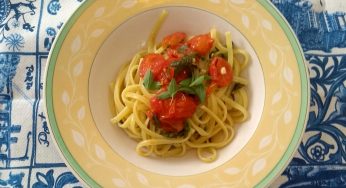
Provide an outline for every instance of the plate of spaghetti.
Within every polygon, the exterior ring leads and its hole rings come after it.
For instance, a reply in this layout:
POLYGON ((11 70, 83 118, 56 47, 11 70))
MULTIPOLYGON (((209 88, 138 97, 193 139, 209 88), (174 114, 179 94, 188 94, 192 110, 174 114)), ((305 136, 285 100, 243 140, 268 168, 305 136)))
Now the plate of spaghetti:
POLYGON ((230 0, 188 1, 173 0, 157 1, 152 0, 140 1, 133 0, 113 1, 87 1, 77 10, 66 24, 55 41, 46 70, 46 78, 44 96, 51 131, 57 147, 74 174, 85 184, 94 187, 266 187, 282 172, 294 153, 304 131, 309 108, 309 81, 303 54, 296 38, 287 23, 270 2, 265 0, 251 1, 230 0))

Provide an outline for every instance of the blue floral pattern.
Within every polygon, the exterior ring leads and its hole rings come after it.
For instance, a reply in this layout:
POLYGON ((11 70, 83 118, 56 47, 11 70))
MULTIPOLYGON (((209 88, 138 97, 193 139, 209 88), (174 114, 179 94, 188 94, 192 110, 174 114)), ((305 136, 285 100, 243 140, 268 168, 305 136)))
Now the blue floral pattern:
POLYGON ((51 0, 51 1, 48 6, 47 9, 48 13, 53 14, 51 15, 56 15, 61 8, 61 4, 60 4, 59 0, 51 0))
MULTIPOLYGON (((51 138, 47 123, 45 114, 40 100, 42 96, 44 68, 48 56, 48 52, 56 35, 62 26, 64 20, 57 15, 63 8, 62 3, 57 0, 0 0, 0 117, 0 187, 12 188, 33 187, 47 187, 58 188, 67 187, 80 188, 81 185, 58 156, 54 146, 51 142, 51 138), (52 24, 53 28, 44 23, 52 24)), ((65 1, 65 3, 77 8, 79 4, 76 0, 74 1, 65 1)))
POLYGON ((22 188, 23 187, 22 184, 23 179, 24 175, 24 173, 14 174, 10 173, 9 176, 10 177, 6 180, 0 179, 0 186, 3 187, 22 188))
POLYGON ((10 1, 8 0, 2 0, 4 1, 0 1, 0 23, 4 21, 7 17, 10 12, 10 1))
POLYGON ((12 3, 8 0, 2 0, 0 3, 0 43, 5 42, 9 50, 16 51, 20 51, 20 49, 24 47, 25 42, 23 36, 18 33, 13 33, 10 31, 14 28, 19 28, 22 24, 22 29, 30 32, 34 32, 35 27, 31 23, 27 22, 28 16, 32 16, 36 14, 35 10, 37 9, 34 4, 36 0, 28 0, 25 2, 12 3))
POLYGON ((54 170, 50 169, 46 174, 39 172, 36 174, 36 178, 37 182, 33 184, 32 188, 62 188, 67 185, 70 184, 74 184, 78 182, 78 181, 73 175, 71 172, 66 172, 61 174, 55 179, 53 175, 54 174, 54 170))
POLYGON ((24 40, 23 36, 19 35, 21 34, 14 33, 16 34, 10 34, 5 40, 6 45, 8 48, 9 49, 13 51, 19 51, 21 50, 19 49, 24 47, 24 40))
POLYGON ((314 2, 323 8, 325 1, 293 0, 271 0, 274 4, 284 15, 296 33, 305 53, 305 57, 309 66, 311 91, 309 119, 303 140, 298 149, 298 152, 282 175, 288 178, 287 181, 279 183, 281 187, 346 187, 346 150, 345 146, 346 142, 346 134, 345 130, 346 122, 346 27, 346 12, 330 12, 323 10, 314 10, 314 2))

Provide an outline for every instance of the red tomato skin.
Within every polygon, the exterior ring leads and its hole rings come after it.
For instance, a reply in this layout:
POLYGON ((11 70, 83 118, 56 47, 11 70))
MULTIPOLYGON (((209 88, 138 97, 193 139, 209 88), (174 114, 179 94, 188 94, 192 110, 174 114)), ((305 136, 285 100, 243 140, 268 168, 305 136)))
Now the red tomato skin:
POLYGON ((139 70, 139 75, 142 79, 143 78, 148 70, 151 70, 155 81, 159 81, 165 83, 168 81, 169 82, 173 77, 172 73, 173 73, 169 66, 170 63, 166 60, 164 58, 161 54, 157 54, 151 53, 153 54, 148 54, 145 56, 143 58, 142 62, 140 63, 139 70))
POLYGON ((167 51, 167 56, 168 54, 169 59, 178 59, 182 57, 182 54, 179 54, 177 50, 175 49, 169 48, 165 51, 167 51))
MULTIPOLYGON (((186 79, 191 76, 191 71, 189 69, 185 69, 181 70, 177 75, 176 72, 175 73, 174 68, 170 67, 169 67, 170 69, 168 83, 165 82, 161 84, 164 85, 169 84, 169 83, 173 77, 174 77, 177 83, 178 83, 183 80, 186 79)), ((169 63, 170 64, 176 61, 178 61, 181 59, 173 57, 169 57, 167 60, 169 63)))
POLYGON ((232 69, 230 65, 224 58, 220 57, 214 57, 211 62, 210 66, 209 67, 209 74, 213 83, 214 83, 219 87, 223 87, 227 86, 232 82, 233 78, 233 73, 232 69), (224 68, 225 72, 224 74, 221 73, 221 69, 224 68))
POLYGON ((164 38, 162 42, 162 46, 166 48, 168 47, 171 48, 175 48, 185 40, 186 36, 186 34, 182 32, 176 32, 174 33, 169 35, 165 37, 164 38))
POLYGON ((159 77, 159 80, 158 80, 161 84, 163 86, 167 86, 170 82, 171 80, 174 76, 174 69, 170 67, 165 67, 167 68, 164 68, 159 77))
POLYGON ((151 70, 155 78, 156 77, 157 77, 161 72, 163 68, 167 67, 168 64, 162 55, 160 54, 151 53, 144 56, 142 62, 140 63, 139 70, 139 76, 143 78, 148 70, 151 70))
POLYGON ((179 83, 183 80, 184 80, 191 76, 191 74, 190 70, 186 69, 184 69, 178 73, 175 77, 176 82, 179 83))
POLYGON ((159 120, 162 125, 161 128, 168 132, 180 132, 184 127, 184 122, 193 115, 196 109, 199 101, 195 98, 181 92, 179 92, 172 98, 165 99, 161 100, 154 96, 150 101, 150 111, 157 116, 159 120))
POLYGON ((169 58, 181 58, 185 56, 186 55, 190 55, 194 53, 193 50, 188 47, 187 44, 180 44, 175 48, 167 48, 166 51, 169 58))
POLYGON ((208 51, 209 52, 213 45, 214 40, 211 37, 209 33, 208 34, 204 34, 195 36, 189 40, 187 42, 188 47, 202 56, 207 55, 208 51))

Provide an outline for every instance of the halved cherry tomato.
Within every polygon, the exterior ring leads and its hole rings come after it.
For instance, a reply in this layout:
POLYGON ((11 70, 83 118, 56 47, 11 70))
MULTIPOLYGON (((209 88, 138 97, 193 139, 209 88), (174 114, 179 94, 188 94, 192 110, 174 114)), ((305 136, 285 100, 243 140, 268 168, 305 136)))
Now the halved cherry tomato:
POLYGON ((160 125, 163 130, 167 132, 180 132, 184 127, 184 122, 193 115, 196 109, 198 104, 198 100, 196 98, 181 92, 177 92, 174 97, 162 100, 157 98, 158 97, 153 97, 150 101, 150 109, 154 115, 156 115, 159 121, 160 121, 160 125))
POLYGON ((209 33, 208 34, 204 34, 195 36, 189 40, 187 42, 188 47, 192 49, 192 50, 196 52, 200 55, 204 56, 205 55, 209 52, 213 45, 214 40, 211 37, 209 33))
POLYGON ((182 32, 176 32, 172 34, 165 37, 164 38, 162 42, 162 46, 166 48, 168 47, 173 48, 175 48, 181 43, 185 40, 186 36, 186 34, 182 32))
POLYGON ((209 67, 209 74, 211 77, 212 82, 214 83, 219 87, 223 87, 227 86, 232 82, 233 78, 233 73, 232 69, 230 65, 224 58, 220 57, 214 57, 212 60, 211 64, 209 67))
POLYGON ((143 78, 148 70, 151 70, 155 81, 160 81, 163 75, 162 74, 163 72, 167 72, 164 70, 167 69, 169 66, 169 62, 165 60, 163 56, 159 54, 157 54, 151 53, 153 54, 148 54, 145 56, 144 57, 139 67, 139 76, 143 78))

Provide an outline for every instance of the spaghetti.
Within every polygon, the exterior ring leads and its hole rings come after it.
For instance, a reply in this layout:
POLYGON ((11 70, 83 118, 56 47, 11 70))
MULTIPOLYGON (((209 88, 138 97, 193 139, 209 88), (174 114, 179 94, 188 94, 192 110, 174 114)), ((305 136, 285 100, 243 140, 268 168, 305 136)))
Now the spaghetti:
POLYGON ((156 36, 168 12, 163 11, 155 25, 147 42, 147 49, 139 52, 133 57, 131 61, 122 67, 113 86, 114 102, 117 115, 110 122, 118 125, 132 138, 138 141, 136 152, 144 157, 154 155, 163 157, 182 156, 190 149, 196 149, 198 158, 205 162, 213 162, 217 157, 217 149, 224 147, 231 142, 235 134, 235 124, 243 122, 248 118, 249 114, 247 110, 248 100, 246 88, 248 80, 240 75, 249 63, 249 55, 243 50, 233 46, 230 32, 225 33, 226 40, 225 45, 220 41, 217 31, 213 28, 209 33, 195 36, 188 39, 184 32, 176 32, 167 36, 156 46, 155 41, 156 36))

